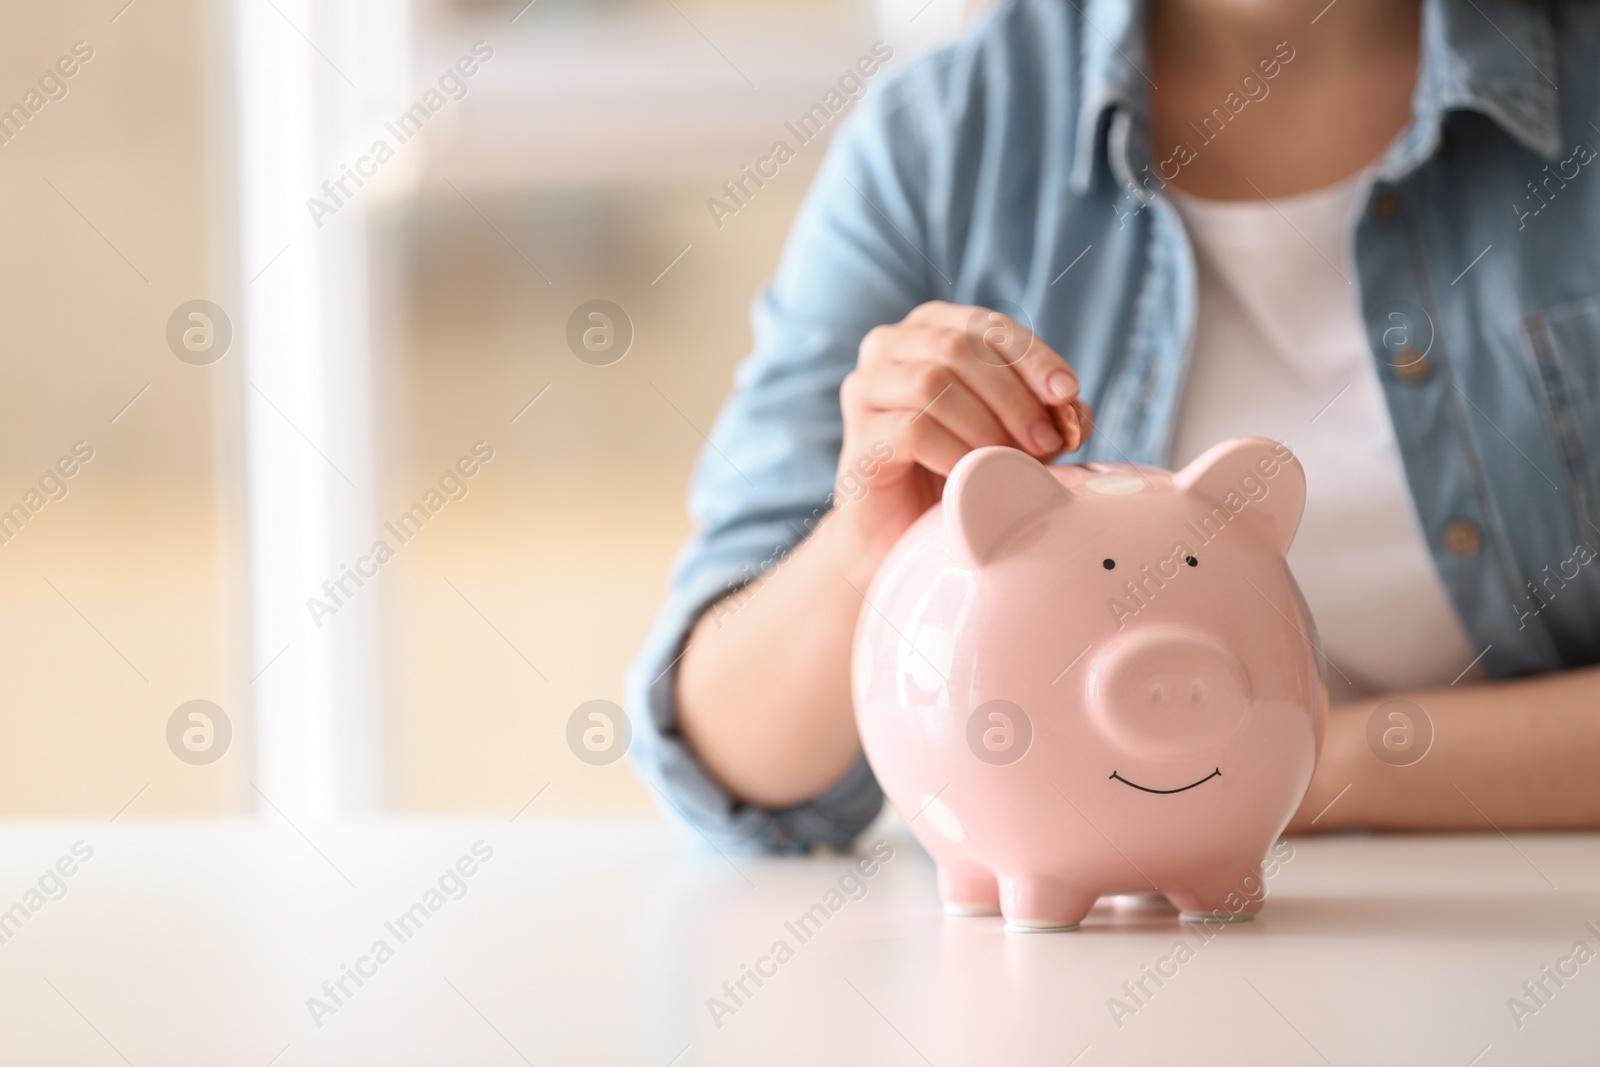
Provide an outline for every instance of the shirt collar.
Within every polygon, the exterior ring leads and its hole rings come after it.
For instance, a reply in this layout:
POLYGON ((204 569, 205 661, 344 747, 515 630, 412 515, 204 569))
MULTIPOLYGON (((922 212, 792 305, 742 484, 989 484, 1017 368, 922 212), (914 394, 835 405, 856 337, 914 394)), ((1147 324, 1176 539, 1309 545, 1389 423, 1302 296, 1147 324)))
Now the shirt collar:
MULTIPOLYGON (((1419 75, 1413 98, 1413 118, 1375 168, 1378 177, 1393 181, 1416 168, 1437 150, 1443 116, 1454 109, 1479 111, 1539 157, 1553 162, 1562 155, 1553 28, 1545 6, 1522 0, 1423 0, 1419 75)), ((1133 178, 1147 155, 1149 64, 1144 31, 1149 0, 1072 0, 1080 15, 1079 104, 1070 186, 1080 196, 1092 187, 1099 159, 1105 156, 1118 183, 1145 191, 1133 178)))
POLYGON ((1526 148, 1550 162, 1560 158, 1562 151, 1556 81, 1557 74, 1553 31, 1546 5, 1523 0, 1424 0, 1422 30, 1422 62, 1413 99, 1414 118, 1377 167, 1378 176, 1392 181, 1420 165, 1436 151, 1444 115, 1453 110, 1471 110, 1485 115, 1526 148))
MULTIPOLYGON (((1080 15, 1079 38, 1079 108, 1070 181, 1072 189, 1081 195, 1091 187, 1104 142, 1101 130, 1108 112, 1120 111, 1139 118, 1141 127, 1148 110, 1148 90, 1152 87, 1144 72, 1148 65, 1145 38, 1147 0, 1084 0, 1083 6, 1072 0, 1080 15)), ((1126 185, 1130 179, 1126 165, 1129 161, 1118 154, 1110 162, 1119 181, 1126 185)))

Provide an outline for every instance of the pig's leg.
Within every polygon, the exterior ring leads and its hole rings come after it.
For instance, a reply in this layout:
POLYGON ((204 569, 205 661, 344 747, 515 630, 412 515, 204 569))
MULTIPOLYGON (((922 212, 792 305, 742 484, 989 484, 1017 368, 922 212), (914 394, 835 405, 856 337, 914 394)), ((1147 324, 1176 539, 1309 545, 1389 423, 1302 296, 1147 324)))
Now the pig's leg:
POLYGON ((1000 913, 998 880, 987 867, 973 861, 939 861, 938 866, 938 886, 945 913, 954 916, 992 916, 1000 913))
POLYGON ((1242 873, 1229 878, 1195 880, 1185 887, 1174 887, 1167 894, 1173 905, 1179 909, 1181 920, 1192 922, 1223 923, 1250 921, 1261 910, 1264 897, 1264 884, 1258 866, 1243 869, 1242 873))
POLYGON ((1053 874, 1026 874, 1005 875, 1001 880, 1001 905, 1008 930, 1026 932, 1076 929, 1098 898, 1098 892, 1053 874))

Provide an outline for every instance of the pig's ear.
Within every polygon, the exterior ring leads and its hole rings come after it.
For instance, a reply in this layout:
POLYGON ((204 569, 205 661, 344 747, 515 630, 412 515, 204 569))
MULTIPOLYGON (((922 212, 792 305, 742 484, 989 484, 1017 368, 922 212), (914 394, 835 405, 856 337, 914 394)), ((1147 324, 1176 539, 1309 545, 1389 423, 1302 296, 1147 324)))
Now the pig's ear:
POLYGON ((1066 501, 1070 494, 1044 466, 1026 453, 1002 445, 976 449, 957 462, 944 487, 944 516, 957 559, 968 567, 981 567, 999 557, 1009 539, 1023 527, 1066 501))
POLYGON ((1178 488, 1206 499, 1211 504, 1223 506, 1230 516, 1260 524, 1280 551, 1286 553, 1298 528, 1305 504, 1306 488, 1304 470, 1288 446, 1263 437, 1243 437, 1221 442, 1199 456, 1173 477, 1178 488))

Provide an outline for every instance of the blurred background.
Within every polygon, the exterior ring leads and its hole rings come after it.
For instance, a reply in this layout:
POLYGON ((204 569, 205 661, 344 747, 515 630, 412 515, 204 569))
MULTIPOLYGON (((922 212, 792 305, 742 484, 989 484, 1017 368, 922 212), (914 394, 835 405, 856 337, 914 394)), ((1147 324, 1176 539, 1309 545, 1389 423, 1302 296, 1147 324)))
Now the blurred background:
POLYGON ((749 343, 748 302, 772 269, 827 138, 801 146, 787 128, 881 39, 895 49, 889 71, 956 32, 971 13, 960 0, 125 0, 59 5, 33 1, 0 14, 0 186, 7 203, 0 300, 5 357, 0 363, 0 814, 302 813, 523 813, 519 819, 651 809, 626 760, 591 767, 567 747, 568 717, 587 700, 621 701, 621 677, 663 593, 670 558, 689 530, 682 503, 689 470, 749 343), (733 213, 716 218, 707 202, 783 139, 797 155, 733 213), (615 305, 599 322, 598 350, 569 343, 569 320, 595 299, 615 305))

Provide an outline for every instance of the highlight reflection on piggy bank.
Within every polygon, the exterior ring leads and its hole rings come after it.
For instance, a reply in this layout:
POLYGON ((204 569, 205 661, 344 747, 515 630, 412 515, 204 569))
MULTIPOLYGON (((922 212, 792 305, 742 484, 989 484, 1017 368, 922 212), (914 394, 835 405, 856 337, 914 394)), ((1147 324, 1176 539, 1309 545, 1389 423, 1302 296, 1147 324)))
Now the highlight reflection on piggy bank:
POLYGON ((856 712, 866 754, 882 786, 937 864, 940 896, 950 914, 1003 914, 1011 930, 1074 928, 1103 893, 1159 891, 1184 913, 1249 918, 1261 906, 1260 862, 1305 795, 1320 748, 1327 698, 1325 669, 1313 621, 1284 560, 1306 499, 1303 469, 1287 447, 1258 437, 1220 443, 1178 473, 1118 463, 1046 467, 1020 451, 994 446, 969 453, 950 474, 941 503, 913 524, 879 569, 860 616, 852 665, 856 712))

